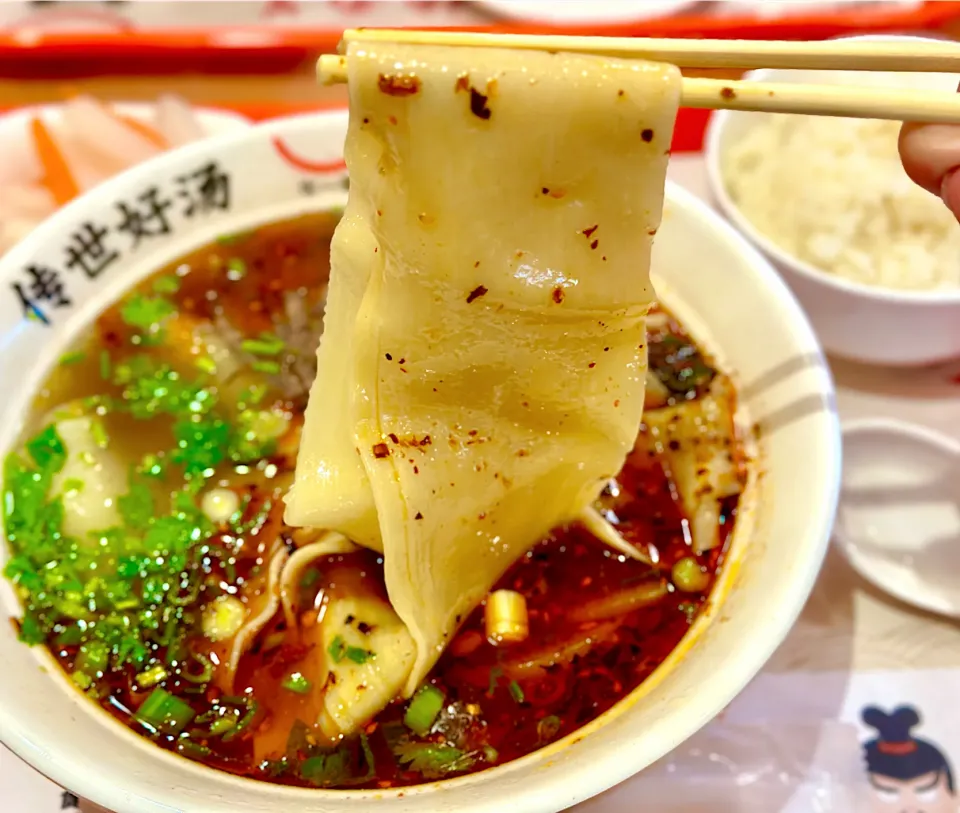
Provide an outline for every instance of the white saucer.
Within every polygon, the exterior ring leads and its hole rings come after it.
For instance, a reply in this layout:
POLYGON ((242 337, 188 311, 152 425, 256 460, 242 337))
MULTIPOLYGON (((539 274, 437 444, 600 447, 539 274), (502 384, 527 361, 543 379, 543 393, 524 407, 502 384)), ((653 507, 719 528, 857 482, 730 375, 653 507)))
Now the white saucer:
POLYGON ((839 547, 857 571, 878 588, 907 603, 945 616, 960 617, 960 443, 939 433, 904 421, 882 419, 847 422, 843 431, 843 474, 839 507, 834 536, 839 547))

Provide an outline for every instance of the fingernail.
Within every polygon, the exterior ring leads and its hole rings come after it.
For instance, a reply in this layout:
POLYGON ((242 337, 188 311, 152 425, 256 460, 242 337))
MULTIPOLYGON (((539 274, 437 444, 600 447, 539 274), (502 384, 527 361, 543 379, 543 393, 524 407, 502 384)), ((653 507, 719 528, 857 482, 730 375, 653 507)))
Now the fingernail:
POLYGON ((955 168, 950 170, 945 174, 941 183, 940 192, 940 196, 946 206, 956 215, 960 218, 960 196, 958 196, 960 180, 960 168, 955 168))

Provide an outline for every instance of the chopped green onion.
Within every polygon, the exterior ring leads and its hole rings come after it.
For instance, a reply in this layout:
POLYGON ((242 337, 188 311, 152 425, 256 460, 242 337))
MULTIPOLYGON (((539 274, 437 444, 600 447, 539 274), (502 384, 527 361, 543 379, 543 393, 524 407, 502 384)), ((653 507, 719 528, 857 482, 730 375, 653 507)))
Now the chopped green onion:
POLYGON ((275 335, 270 333, 262 333, 258 339, 246 339, 241 342, 241 346, 244 351, 253 355, 264 356, 275 356, 281 353, 285 349, 285 345, 284 341, 275 335))
POLYGON ((510 682, 509 687, 509 691, 512 697, 518 704, 522 704, 525 699, 524 692, 516 680, 510 682))
POLYGON ((104 449, 109 445, 109 437, 103 423, 100 420, 94 419, 91 421, 90 428, 91 434, 96 444, 99 448, 104 449))
POLYGON ((185 702, 161 688, 156 688, 147 698, 136 713, 135 718, 145 725, 159 732, 169 734, 179 734, 191 723, 196 715, 193 709, 185 702))
POLYGON ((247 266, 244 260, 238 257, 234 257, 227 261, 227 267, 228 271, 227 276, 231 281, 237 281, 245 277, 247 272, 247 266))
POLYGON ((375 657, 374 653, 359 647, 352 646, 348 646, 341 635, 337 635, 331 642, 327 650, 328 654, 335 663, 339 663, 345 658, 359 665, 366 663, 370 659, 375 657))
POLYGON ((246 232, 239 232, 235 233, 222 235, 216 238, 216 242, 221 245, 231 245, 246 238, 249 234, 246 232))
POLYGON ((84 360, 87 355, 82 351, 75 351, 62 355, 58 363, 62 366, 68 366, 76 364, 84 360))
POLYGON ((91 678, 99 678, 104 674, 108 667, 109 647, 101 641, 91 641, 81 646, 76 663, 76 668, 91 678))
POLYGON ((298 694, 307 694, 311 689, 312 683, 299 672, 294 672, 285 679, 281 684, 283 688, 298 694))
POLYGON ((704 592, 710 584, 710 575, 700 564, 695 557, 689 556, 680 559, 672 566, 671 575, 674 584, 681 592, 699 593, 704 592))
POLYGON ((180 287, 180 280, 175 276, 165 275, 156 279, 153 283, 153 290, 159 294, 172 294, 177 292, 180 287))
POLYGON ((278 374, 280 371, 280 365, 276 361, 268 360, 256 360, 251 364, 252 370, 266 374, 278 374))
POLYGON ((156 685, 166 679, 168 676, 166 669, 160 664, 155 664, 154 666, 136 676, 136 682, 142 688, 148 688, 156 685))
POLYGON ((246 712, 234 729, 226 734, 223 739, 227 741, 231 740, 244 731, 253 721, 259 709, 258 703, 251 697, 242 697, 242 703, 246 708, 246 712))
POLYGON ((112 366, 110 354, 107 350, 101 350, 99 361, 101 378, 104 380, 110 380, 111 376, 112 366))
POLYGON ((86 673, 79 671, 75 671, 71 676, 71 680, 76 686, 82 690, 86 690, 93 684, 93 680, 86 673))
POLYGON ((369 781, 375 778, 376 773, 375 762, 375 758, 369 743, 366 733, 361 731, 360 736, 361 746, 365 761, 367 765, 367 774, 362 779, 362 781, 369 781))
POLYGON ((336 663, 340 663, 344 656, 346 649, 346 644, 341 635, 337 635, 333 639, 328 647, 327 651, 332 660, 336 663))
POLYGON ((209 729, 210 735, 217 736, 233 731, 237 727, 237 723, 236 719, 225 716, 215 719, 209 729))
POLYGON ((358 647, 352 646, 348 646, 345 651, 345 655, 347 659, 357 664, 362 665, 375 656, 374 652, 358 647))
POLYGON ((203 667, 203 671, 197 675, 184 668, 180 673, 180 677, 189 682, 200 684, 208 683, 212 679, 214 670, 212 662, 206 656, 201 653, 193 653, 192 658, 203 667))
POLYGON ((177 311, 175 307, 170 301, 160 296, 149 297, 139 294, 135 294, 121 306, 121 317, 126 324, 145 332, 154 332, 162 321, 177 311))
POLYGON ((491 668, 489 679, 488 689, 486 695, 488 697, 493 697, 494 694, 498 685, 499 678, 503 675, 502 669, 498 666, 491 668))
POLYGON ((214 375, 218 369, 213 359, 208 356, 199 356, 195 362, 195 366, 202 371, 210 375, 214 375))
POLYGON ((405 713, 403 720, 405 725, 416 734, 422 737, 428 734, 442 708, 445 701, 445 695, 439 688, 430 684, 425 684, 418 689, 411 701, 405 713))
POLYGON ((553 740, 559 732, 561 726, 561 722, 560 718, 554 715, 550 715, 540 720, 537 725, 537 732, 540 743, 545 744, 553 740))
POLYGON ((178 742, 177 749, 182 755, 193 758, 202 759, 208 757, 212 752, 210 748, 191 741, 187 739, 178 742))
POLYGON ((489 745, 484 745, 482 749, 485 761, 492 764, 498 760, 499 754, 496 749, 489 745))

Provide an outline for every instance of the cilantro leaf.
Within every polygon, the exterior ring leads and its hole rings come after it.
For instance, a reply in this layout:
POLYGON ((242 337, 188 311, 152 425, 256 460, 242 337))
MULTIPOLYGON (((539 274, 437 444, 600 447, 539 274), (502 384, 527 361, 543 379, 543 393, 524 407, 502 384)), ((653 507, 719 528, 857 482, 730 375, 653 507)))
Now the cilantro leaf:
POLYGON ((131 482, 128 494, 119 497, 117 501, 117 507, 125 523, 131 528, 141 530, 146 529, 155 515, 155 508, 153 496, 148 486, 141 482, 131 482))
POLYGON ((453 746, 426 742, 405 741, 394 746, 393 751, 401 764, 407 765, 409 769, 421 773, 425 779, 433 779, 454 773, 465 771, 472 767, 477 760, 474 756, 453 746))
POLYGON ((232 432, 231 426, 220 418, 194 416, 190 419, 179 421, 174 425, 174 433, 176 448, 171 455, 171 461, 184 464, 184 476, 191 477, 201 474, 208 469, 213 468, 228 457, 232 432))

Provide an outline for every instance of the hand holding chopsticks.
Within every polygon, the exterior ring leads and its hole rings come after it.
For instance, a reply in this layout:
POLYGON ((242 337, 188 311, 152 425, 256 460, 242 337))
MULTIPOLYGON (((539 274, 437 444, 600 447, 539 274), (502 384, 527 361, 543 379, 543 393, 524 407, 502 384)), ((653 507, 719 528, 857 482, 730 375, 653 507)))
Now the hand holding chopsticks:
MULTIPOLYGON (((355 41, 472 47, 495 47, 588 53, 671 62, 679 67, 768 68, 945 72, 960 74, 960 46, 946 42, 874 42, 851 40, 810 42, 744 41, 508 35, 483 33, 372 29, 351 29, 344 32, 343 44, 355 41)), ((684 77, 682 88, 682 107, 725 109, 948 123, 960 123, 960 94, 910 89, 740 81, 684 77)), ((326 84, 346 82, 346 59, 337 55, 323 55, 317 65, 319 80, 326 84)))

